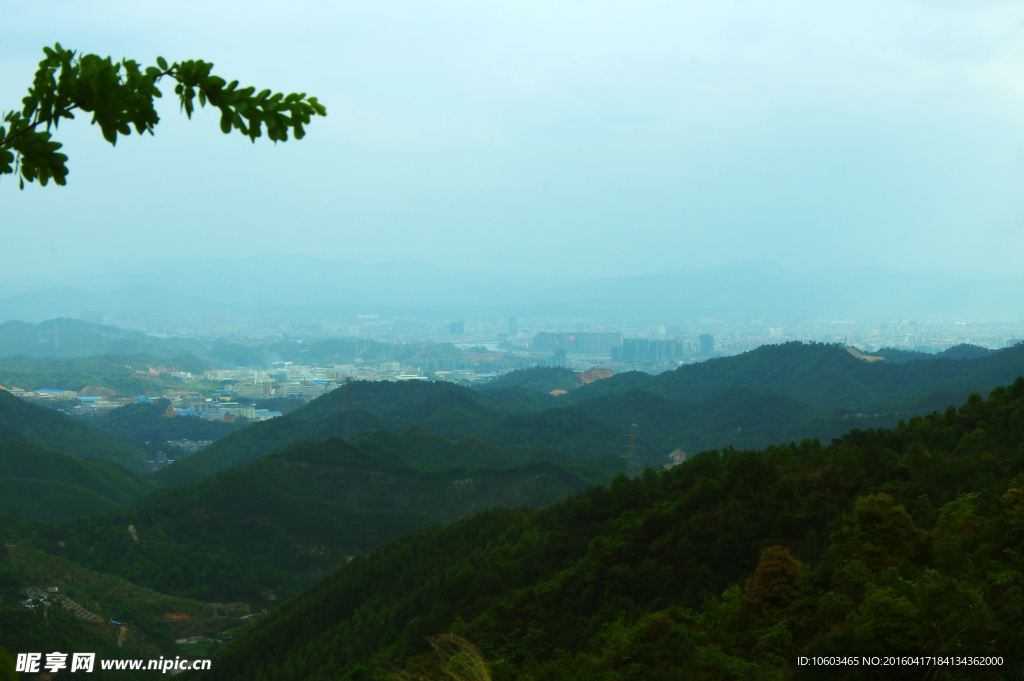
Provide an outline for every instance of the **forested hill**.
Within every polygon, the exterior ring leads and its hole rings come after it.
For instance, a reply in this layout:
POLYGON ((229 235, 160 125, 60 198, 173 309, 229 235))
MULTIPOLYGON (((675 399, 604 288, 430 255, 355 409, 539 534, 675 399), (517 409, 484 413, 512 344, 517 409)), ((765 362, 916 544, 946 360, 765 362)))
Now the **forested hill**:
POLYGON ((0 439, 11 439, 81 458, 99 457, 112 460, 138 473, 145 470, 146 455, 141 444, 128 441, 94 429, 70 416, 48 408, 32 404, 11 395, 6 391, 0 389, 0 439))
POLYGON ((57 521, 113 510, 138 499, 153 490, 155 486, 151 481, 140 477, 114 462, 100 458, 84 461, 69 455, 40 448, 15 440, 0 440, 0 512, 32 520, 57 521))
POLYGON ((20 321, 8 321, 0 324, 0 357, 23 355, 34 357, 79 357, 104 354, 137 355, 146 354, 166 359, 189 354, 199 356, 206 355, 206 348, 199 342, 191 339, 177 338, 164 339, 152 337, 140 332, 65 318, 56 318, 36 324, 20 321))
POLYGON ((478 387, 482 390, 491 390, 514 386, 518 386, 528 389, 548 393, 555 390, 571 391, 582 385, 582 379, 569 369, 554 367, 539 367, 528 369, 513 371, 478 387))
MULTIPOLYGON (((772 679, 797 677, 796 656, 891 655, 895 654, 1003 656, 1010 667, 950 669, 955 678, 1006 679, 1022 672, 1024 625, 1019 579, 1024 570, 1019 528, 1024 519, 1024 377, 1008 389, 995 389, 987 401, 974 393, 963 407, 912 419, 891 430, 853 431, 826 447, 811 441, 759 451, 705 452, 668 471, 647 470, 641 479, 616 478, 610 488, 595 487, 546 509, 493 511, 403 536, 331 574, 312 589, 280 607, 223 653, 203 679, 381 679, 374 671, 430 662, 425 637, 451 632, 479 646, 495 681, 529 678, 548 680, 718 678, 772 679)), ((877 668, 844 668, 843 679, 879 679, 877 668)), ((926 667, 906 678, 922 678, 926 667)))
MULTIPOLYGON (((537 402, 558 399, 516 387, 483 393, 447 384, 411 384, 376 383, 354 386, 348 411, 332 411, 339 406, 338 391, 320 398, 292 414, 234 432, 196 454, 180 460, 157 473, 155 479, 163 485, 197 479, 300 441, 342 437, 381 428, 396 432, 416 426, 453 439, 467 435, 501 446, 523 446, 540 443, 584 460, 597 455, 623 455, 627 436, 634 422, 639 428, 641 458, 654 466, 667 461, 669 453, 679 448, 691 453, 727 442, 763 444, 803 437, 809 432, 829 437, 840 434, 849 428, 849 420, 842 416, 831 418, 810 406, 776 394, 735 387, 705 400, 683 401, 640 390, 604 397, 562 408, 540 409, 537 402)), ((868 418, 861 423, 896 422, 892 416, 868 418)))
POLYGON ((925 352, 890 348, 883 348, 875 352, 863 354, 878 357, 883 357, 887 362, 900 363, 912 361, 927 361, 937 359, 975 359, 991 355, 1000 351, 966 343, 957 345, 935 354, 925 352))
POLYGON ((345 555, 363 553, 407 531, 435 523, 448 522, 486 508, 548 505, 597 483, 606 483, 625 467, 620 456, 585 464, 545 447, 499 448, 469 438, 454 442, 415 428, 401 435, 374 432, 352 444, 335 438, 322 443, 301 443, 194 483, 159 491, 121 510, 55 525, 21 525, 19 539, 99 571, 114 574, 162 592, 208 600, 268 603, 268 595, 287 596, 345 561, 345 555))
POLYGON ((633 423, 639 426, 641 453, 648 465, 662 465, 677 448, 688 453, 728 446, 754 448, 810 436, 827 441, 847 431, 855 423, 863 428, 895 425, 899 417, 921 414, 963 401, 970 392, 987 391, 1024 373, 1024 345, 974 360, 941 359, 898 365, 875 362, 870 364, 833 345, 793 343, 766 347, 738 356, 689 365, 657 376, 631 372, 589 384, 558 397, 516 386, 480 391, 444 383, 408 382, 357 382, 317 399, 289 415, 243 429, 160 472, 156 479, 167 484, 193 480, 299 441, 344 437, 381 428, 398 432, 416 425, 453 439, 468 434, 498 445, 544 444, 577 456, 622 452, 633 423))
MULTIPOLYGON (((159 473, 155 478, 164 485, 193 480, 304 440, 322 441, 331 437, 348 438, 359 434, 382 429, 400 432, 412 427, 418 427, 453 438, 466 434, 478 434, 468 424, 484 427, 509 414, 525 414, 539 412, 556 404, 556 398, 517 387, 483 394, 454 384, 411 381, 394 383, 360 381, 316 399, 292 413, 233 432, 200 452, 177 462, 159 473)), ((546 442, 541 438, 526 443, 546 442)))
POLYGON ((739 355, 687 365, 655 376, 634 372, 622 374, 586 385, 560 398, 577 402, 638 387, 676 399, 701 399, 737 385, 775 392, 829 411, 839 409, 862 411, 890 410, 916 403, 934 392, 961 393, 960 401, 972 392, 987 390, 1013 380, 1024 373, 1024 344, 971 359, 938 358, 928 361, 900 363, 863 361, 855 357, 841 345, 791 342, 777 345, 767 345, 739 355))

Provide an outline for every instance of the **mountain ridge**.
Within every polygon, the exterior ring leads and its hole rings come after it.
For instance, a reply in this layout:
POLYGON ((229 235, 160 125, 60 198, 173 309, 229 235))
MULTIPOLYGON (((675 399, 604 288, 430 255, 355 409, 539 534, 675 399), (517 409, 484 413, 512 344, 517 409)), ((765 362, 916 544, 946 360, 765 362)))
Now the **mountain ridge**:
POLYGON ((352 383, 347 396, 339 390, 321 397, 291 414, 232 433, 204 450, 161 471, 156 478, 166 482, 194 479, 299 440, 347 437, 369 430, 402 430, 416 424, 452 439, 469 434, 499 445, 522 445, 540 442, 577 456, 620 452, 633 423, 643 422, 648 465, 661 465, 676 448, 692 453, 729 446, 757 447, 807 436, 828 440, 847 431, 851 413, 863 427, 890 427, 901 418, 928 413, 1024 375, 1024 344, 975 359, 940 359, 902 364, 864 363, 836 345, 788 343, 680 368, 655 376, 633 371, 582 386, 558 397, 516 386, 481 391, 445 383, 352 383), (646 418, 632 402, 653 404, 664 417, 655 422, 646 418), (742 408, 730 405, 728 395, 742 408))

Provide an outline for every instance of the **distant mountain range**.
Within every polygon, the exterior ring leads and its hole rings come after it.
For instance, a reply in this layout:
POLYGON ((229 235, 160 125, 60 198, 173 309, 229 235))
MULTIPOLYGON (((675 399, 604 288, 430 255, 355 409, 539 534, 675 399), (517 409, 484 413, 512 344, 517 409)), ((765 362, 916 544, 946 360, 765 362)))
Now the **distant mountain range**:
POLYGON ((51 318, 38 324, 16 320, 0 323, 0 359, 20 354, 32 357, 79 357, 102 354, 113 355, 150 355, 157 358, 166 359, 188 355, 207 355, 207 347, 194 340, 183 338, 157 338, 135 331, 81 321, 75 318, 51 318))
POLYGON ((676 322, 700 317, 788 319, 801 318, 921 318, 925 317, 1018 320, 1024 307, 1024 279, 973 276, 935 272, 902 272, 879 268, 792 272, 766 260, 703 268, 689 267, 638 276, 576 277, 555 273, 541 281, 516 275, 459 271, 413 261, 385 263, 374 265, 268 253, 244 259, 208 261, 159 261, 111 269, 101 277, 40 277, 41 285, 26 286, 23 282, 0 282, 0 319, 39 321, 55 317, 77 317, 82 310, 102 310, 111 315, 123 310, 156 312, 170 319, 188 318, 201 311, 224 310, 239 315, 273 315, 289 321, 345 321, 370 312, 389 319, 403 316, 500 318, 505 316, 586 318, 626 320, 654 318, 676 322))
MULTIPOLYGON (((596 454, 622 456, 630 432, 640 436, 640 454, 646 465, 661 466, 677 448, 689 454, 718 447, 754 448, 810 437, 827 441, 853 428, 889 427, 904 419, 962 402, 973 392, 985 393, 1024 374, 1024 344, 971 359, 938 358, 900 363, 863 361, 838 345, 791 342, 679 368, 656 376, 634 371, 587 384, 558 397, 517 385, 480 391, 445 383, 353 383, 347 391, 334 391, 285 416, 233 432, 201 451, 164 469, 156 477, 165 484, 194 480, 297 442, 349 436, 380 429, 400 432, 415 425, 454 439, 467 434, 501 446, 541 443, 583 459, 596 454)), ((558 381, 549 370, 523 370, 523 384, 533 384, 533 377, 558 381)))

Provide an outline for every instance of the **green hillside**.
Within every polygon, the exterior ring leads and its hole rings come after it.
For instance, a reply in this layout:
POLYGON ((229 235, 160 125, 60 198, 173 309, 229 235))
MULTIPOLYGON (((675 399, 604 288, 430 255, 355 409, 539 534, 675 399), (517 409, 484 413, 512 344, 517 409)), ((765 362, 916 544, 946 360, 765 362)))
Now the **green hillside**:
MULTIPOLYGON (((348 438, 358 434, 383 429, 400 432, 415 426, 452 438, 479 433, 468 424, 482 428, 507 414, 535 413, 555 404, 556 398, 517 387, 482 394, 470 389, 447 383, 398 382, 353 382, 347 391, 340 389, 314 400, 292 413, 239 430, 158 473, 156 479, 165 485, 197 479, 301 441, 322 441, 331 437, 348 438)), ((496 444, 506 444, 495 440, 489 440, 496 444)))
MULTIPOLYGON (((974 393, 963 407, 912 419, 891 430, 854 430, 826 447, 810 440, 756 451, 707 451, 668 471, 647 470, 639 480, 618 476, 609 488, 595 487, 543 510, 497 510, 408 534, 355 561, 279 608, 217 658, 209 679, 382 679, 375 671, 428 664, 426 637, 449 632, 468 639, 482 651, 494 681, 517 679, 574 680, 881 678, 877 668, 844 667, 841 674, 796 668, 796 657, 901 654, 1004 656, 1008 667, 940 669, 934 678, 1006 679, 1024 671, 1024 613, 1019 586, 1024 563, 1020 549, 1020 524, 1024 519, 1024 377, 1008 389, 994 389, 987 401, 974 393)), ((920 667, 899 678, 923 678, 928 667, 920 667)))
POLYGON ((145 472, 146 455, 141 444, 130 442, 94 429, 70 416, 48 408, 29 403, 0 389, 0 439, 20 441, 32 445, 86 459, 97 458, 109 459, 137 473, 145 472))
POLYGON ((891 410, 918 402, 937 390, 962 392, 961 402, 970 393, 1010 382, 1024 372, 1024 344, 969 359, 937 358, 933 360, 901 363, 867 362, 856 358, 839 345, 792 342, 778 345, 767 345, 736 356, 709 360, 653 376, 636 372, 622 374, 586 385, 560 399, 580 402, 602 395, 621 393, 635 386, 676 399, 703 399, 736 385, 778 393, 829 412, 838 409, 865 411, 891 410))
POLYGON ((443 471, 458 467, 470 470, 505 469, 543 462, 550 462, 573 473, 589 484, 604 484, 617 474, 624 471, 625 464, 622 457, 617 455, 595 456, 583 460, 540 444, 502 447, 488 444, 472 436, 467 436, 454 441, 419 427, 412 427, 398 435, 389 431, 377 431, 360 436, 356 444, 360 450, 390 460, 417 471, 443 471))
POLYGON ((154 484, 111 461, 100 459, 85 461, 69 455, 40 448, 15 440, 0 440, 0 512, 32 520, 59 521, 116 509, 140 498, 155 488, 154 484))
POLYGON ((159 591, 210 600, 244 600, 258 604, 295 591, 343 563, 348 555, 361 554, 407 531, 440 522, 448 522, 485 508, 547 505, 586 488, 591 483, 606 482, 625 467, 621 458, 597 459, 589 467, 547 447, 499 448, 470 438, 454 442, 418 429, 401 434, 377 433, 360 438, 354 446, 337 438, 320 443, 301 443, 199 481, 159 491, 121 510, 51 526, 36 524, 25 540, 97 570, 116 574, 159 591))

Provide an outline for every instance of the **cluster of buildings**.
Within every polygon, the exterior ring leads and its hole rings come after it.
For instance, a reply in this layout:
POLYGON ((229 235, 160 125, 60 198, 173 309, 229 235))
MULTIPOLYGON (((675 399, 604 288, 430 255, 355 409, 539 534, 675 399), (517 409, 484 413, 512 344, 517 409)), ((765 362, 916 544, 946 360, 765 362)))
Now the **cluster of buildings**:
POLYGON ((714 355, 714 336, 709 334, 701 334, 699 342, 695 343, 683 339, 633 338, 623 339, 621 345, 612 348, 611 357, 612 361, 631 363, 674 362, 682 362, 689 358, 697 356, 706 358, 714 355))
POLYGON ((544 329, 531 333, 497 334, 506 346, 524 347, 533 355, 535 365, 567 367, 577 372, 599 367, 620 371, 637 369, 655 373, 684 364, 743 353, 767 345, 797 341, 841 344, 872 352, 886 347, 928 353, 937 353, 962 344, 970 344, 992 349, 1010 347, 1024 340, 1024 324, 1011 322, 966 322, 958 319, 922 322, 907 320, 865 322, 852 320, 791 320, 787 322, 755 320, 744 321, 703 318, 684 325, 635 324, 599 327, 569 332, 544 329))
POLYGON ((177 416, 195 416, 206 420, 230 422, 238 418, 246 418, 252 421, 264 421, 281 416, 281 412, 257 408, 253 405, 244 405, 237 402, 227 401, 196 395, 186 395, 173 400, 171 407, 177 416))
POLYGON ((669 336, 665 327, 659 327, 656 337, 626 337, 620 332, 539 332, 532 337, 532 349, 539 353, 551 352, 551 357, 540 361, 542 365, 578 368, 579 360, 586 356, 603 356, 609 359, 607 364, 610 369, 620 364, 632 369, 637 365, 652 364, 678 364, 710 358, 716 354, 715 338, 713 334, 700 334, 692 338, 679 336, 679 327, 670 327, 677 337, 669 336))
POLYGON ((86 395, 72 390, 49 388, 41 388, 34 390, 25 390, 17 387, 7 388, 0 384, 0 390, 4 390, 13 396, 32 401, 51 402, 68 402, 73 400, 77 403, 72 407, 72 413, 76 415, 103 415, 115 409, 140 401, 149 400, 144 397, 112 397, 113 391, 105 391, 112 395, 86 395))
POLYGON ((175 447, 187 454, 191 454, 203 449, 212 443, 212 441, 206 440, 194 441, 186 439, 182 440, 172 440, 167 442, 168 445, 175 447))
MULTIPOLYGON (((204 375, 209 380, 236 381, 226 389, 238 397, 256 400, 274 397, 312 399, 339 388, 344 381, 354 380, 389 381, 430 380, 430 376, 423 375, 418 369, 404 367, 398 361, 384 361, 377 364, 334 364, 323 366, 296 365, 291 362, 278 362, 271 364, 269 370, 238 369, 207 371, 204 375)), ((458 372, 447 372, 453 375, 458 372)))
MULTIPOLYGON (((230 421, 242 417, 255 421, 264 421, 280 416, 282 412, 265 409, 258 409, 251 405, 242 405, 225 396, 209 397, 193 394, 179 394, 168 396, 173 414, 180 416, 194 416, 208 420, 230 421)), ((78 416, 100 416, 128 404, 150 402, 150 396, 118 397, 95 395, 83 395, 71 390, 53 389, 44 388, 33 391, 26 391, 19 388, 0 387, 15 396, 25 399, 57 402, 76 401, 70 412, 78 416)), ((186 444, 183 449, 194 451, 210 443, 199 443, 186 444)))
POLYGON ((35 390, 26 390, 17 387, 7 388, 0 387, 1 388, 8 391, 11 395, 22 398, 29 399, 35 399, 57 401, 64 401, 78 398, 78 393, 74 391, 70 390, 43 388, 35 390))

